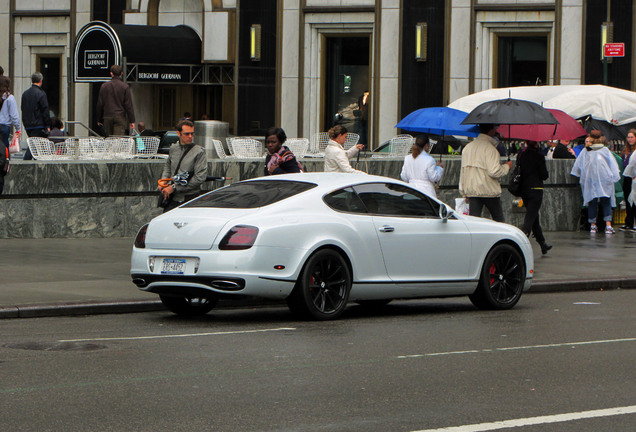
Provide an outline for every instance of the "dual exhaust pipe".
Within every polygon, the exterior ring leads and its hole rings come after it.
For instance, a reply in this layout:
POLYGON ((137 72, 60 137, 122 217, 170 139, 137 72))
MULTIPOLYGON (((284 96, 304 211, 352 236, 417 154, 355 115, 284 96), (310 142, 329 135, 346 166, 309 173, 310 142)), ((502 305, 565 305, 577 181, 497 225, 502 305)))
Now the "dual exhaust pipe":
MULTIPOLYGON (((208 285, 212 287, 220 290, 231 291, 236 291, 242 289, 242 286, 238 283, 233 281, 221 279, 209 281, 208 285)), ((134 284, 140 288, 144 288, 150 283, 143 278, 133 278, 132 281, 134 284)))

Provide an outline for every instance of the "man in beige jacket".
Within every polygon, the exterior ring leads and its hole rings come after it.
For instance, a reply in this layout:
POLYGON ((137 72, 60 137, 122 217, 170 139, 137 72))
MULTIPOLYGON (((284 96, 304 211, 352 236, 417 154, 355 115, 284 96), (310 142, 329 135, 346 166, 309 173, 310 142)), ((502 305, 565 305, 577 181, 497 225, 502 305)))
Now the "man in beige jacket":
POLYGON ((494 220, 500 222, 504 222, 504 216, 500 198, 501 190, 499 179, 507 174, 512 166, 512 161, 500 164, 500 155, 496 148, 497 142, 494 137, 498 125, 492 124, 480 124, 480 135, 463 149, 459 186, 459 192, 469 200, 469 215, 481 217, 482 210, 485 205, 494 220))

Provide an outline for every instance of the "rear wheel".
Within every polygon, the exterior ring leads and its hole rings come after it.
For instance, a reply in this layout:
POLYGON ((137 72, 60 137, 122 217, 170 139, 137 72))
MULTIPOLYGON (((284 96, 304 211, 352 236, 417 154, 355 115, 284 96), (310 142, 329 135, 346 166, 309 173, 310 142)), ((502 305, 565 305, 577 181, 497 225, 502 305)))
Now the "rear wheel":
POLYGON ((331 249, 322 249, 311 256, 305 264, 299 280, 292 293, 287 300, 290 310, 301 317, 319 320, 325 320, 336 319, 343 313, 347 303, 352 282, 351 272, 345 260, 341 254, 331 249))
POLYGON ((525 264, 522 256, 513 246, 502 244, 494 247, 487 255, 482 268, 480 280, 477 289, 469 298, 474 305, 481 309, 490 309, 501 310, 513 308, 521 297, 525 280, 525 264))
POLYGON ((197 316, 206 314, 215 307, 218 301, 216 299, 212 299, 200 297, 180 297, 160 295, 160 299, 167 309, 176 314, 183 316, 197 316))

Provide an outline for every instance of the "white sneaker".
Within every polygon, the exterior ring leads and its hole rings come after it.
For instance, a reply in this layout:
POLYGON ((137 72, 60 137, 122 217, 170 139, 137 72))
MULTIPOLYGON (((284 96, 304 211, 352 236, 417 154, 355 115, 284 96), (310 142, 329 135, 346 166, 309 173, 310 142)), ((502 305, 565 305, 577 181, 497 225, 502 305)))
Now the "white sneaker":
POLYGON ((615 234, 615 230, 610 226, 606 226, 605 230, 605 234, 615 234))
POLYGON ((597 226, 595 225, 591 225, 590 232, 591 233, 596 233, 597 231, 597 226))

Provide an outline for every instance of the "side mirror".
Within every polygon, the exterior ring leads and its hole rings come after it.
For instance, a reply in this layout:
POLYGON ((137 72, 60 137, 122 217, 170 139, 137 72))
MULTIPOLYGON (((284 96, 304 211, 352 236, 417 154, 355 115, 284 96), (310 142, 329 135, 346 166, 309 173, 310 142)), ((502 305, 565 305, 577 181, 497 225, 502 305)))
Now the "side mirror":
POLYGON ((448 208, 445 204, 441 204, 439 208, 439 216, 444 224, 445 223, 446 223, 449 218, 453 215, 453 211, 448 208))

